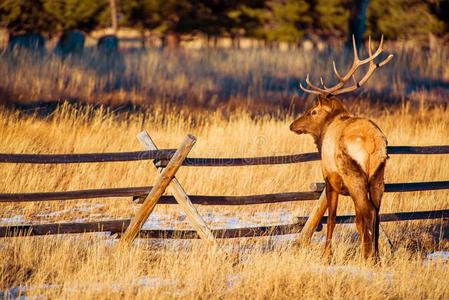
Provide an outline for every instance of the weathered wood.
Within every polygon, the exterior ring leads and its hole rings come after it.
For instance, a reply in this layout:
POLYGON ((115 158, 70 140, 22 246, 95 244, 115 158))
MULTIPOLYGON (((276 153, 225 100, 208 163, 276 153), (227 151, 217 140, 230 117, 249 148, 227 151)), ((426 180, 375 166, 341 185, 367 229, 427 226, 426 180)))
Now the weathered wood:
POLYGON ((436 181, 434 182, 421 182, 399 183, 389 183, 385 184, 385 192, 410 192, 417 191, 436 190, 449 189, 449 181, 436 181))
POLYGON ((0 202, 21 202, 44 201, 58 201, 63 200, 86 199, 97 198, 120 197, 126 197, 141 196, 143 197, 151 191, 151 187, 132 187, 128 188, 118 188, 96 189, 79 190, 60 192, 49 192, 27 193, 10 193, 0 194, 0 202))
MULTIPOLYGON (((263 165, 286 164, 315 161, 321 160, 318 152, 312 152, 310 153, 306 153, 290 155, 280 156, 251 157, 241 158, 187 158, 182 164, 186 166, 220 166, 224 167, 252 165, 263 165)), ((442 145, 444 146, 388 146, 387 148, 388 154, 449 154, 449 146, 442 145)), ((166 165, 168 161, 167 159, 160 159, 157 166, 162 167, 166 165)))
MULTIPOLYGON (((249 157, 241 158, 187 158, 183 163, 184 166, 206 166, 213 167, 218 166, 225 167, 240 166, 263 165, 286 164, 290 164, 294 163, 316 161, 320 160, 320 155, 316 152, 311 153, 306 153, 290 155, 278 156, 249 157)), ((167 161, 166 159, 160 159, 158 166, 163 167, 166 165, 167 161)))
MULTIPOLYGON (((435 181, 433 182, 422 182, 400 183, 389 183, 385 184, 385 192, 412 192, 417 191, 436 190, 449 189, 449 181, 435 181)), ((310 186, 311 190, 317 192, 324 190, 325 184, 323 183, 312 183, 310 186)))
POLYGON ((388 146, 387 149, 388 154, 449 154, 449 145, 440 145, 436 146, 388 146))
MULTIPOLYGON (((298 224, 291 224, 271 226, 267 226, 243 228, 223 229, 213 229, 212 233, 215 238, 245 238, 261 236, 270 236, 292 234, 296 234, 300 232, 304 224, 296 223, 298 224)), ((178 230, 180 231, 172 230, 163 231, 155 230, 142 230, 139 235, 139 237, 146 238, 167 238, 174 239, 178 238, 185 239, 196 239, 200 238, 198 232, 193 230, 178 230)), ((318 229, 319 230, 323 229, 321 223, 318 229)))
POLYGON ((310 185, 310 189, 315 192, 321 192, 323 191, 325 187, 325 183, 321 182, 314 182, 316 183, 311 183, 310 185))
MULTIPOLYGON (((188 195, 193 204, 204 205, 250 205, 265 204, 298 201, 318 200, 321 193, 319 192, 289 192, 285 193, 262 194, 258 195, 236 196, 218 196, 196 195, 188 195)), ((176 200, 171 196, 162 196, 158 204, 177 204, 176 200)), ((142 203, 145 196, 139 196, 135 203, 142 203)))
POLYGON ((73 223, 38 224, 13 225, 9 226, 0 226, 0 237, 5 237, 22 235, 31 236, 78 233, 93 232, 113 232, 111 233, 123 232, 128 226, 131 220, 127 219, 121 220, 113 220, 93 222, 73 223))
POLYGON ((172 157, 168 165, 157 178, 153 187, 136 215, 132 220, 130 225, 120 240, 120 245, 130 245, 132 242, 138 234, 143 225, 153 210, 157 202, 168 186, 195 143, 197 139, 191 135, 187 135, 186 137, 172 157))
MULTIPOLYGON (((112 220, 92 222, 76 223, 34 224, 0 226, 0 237, 8 237, 21 235, 32 236, 62 234, 71 234, 93 232, 107 232, 120 234, 124 232, 130 223, 130 219, 124 219, 120 220, 112 220)), ((284 225, 268 226, 244 228, 228 229, 217 229, 211 231, 216 238, 231 238, 270 235, 293 234, 298 233, 309 218, 304 216, 302 217, 297 217, 297 223, 284 225)), ((414 220, 428 220, 449 219, 449 209, 445 210, 407 212, 380 214, 381 222, 409 221, 414 220)), ((144 229, 139 232, 141 237, 152 238, 199 238, 198 234, 192 230, 162 230, 144 229)), ((356 217, 350 214, 345 216, 337 216, 337 224, 353 223, 356 217)), ((318 231, 322 229, 321 224, 327 223, 327 217, 323 217, 317 228, 318 231)))
MULTIPOLYGON (((0 194, 0 202, 21 202, 44 201, 53 201, 98 198, 107 198, 112 197, 116 198, 123 197, 132 197, 136 198, 136 203, 143 203, 146 196, 151 190, 152 187, 131 187, 127 188, 94 189, 60 192, 21 193, 10 193, 0 194)), ((196 195, 188 195, 193 204, 206 205, 251 205, 277 203, 294 201, 315 200, 319 198, 320 192, 290 192, 286 193, 281 193, 241 196, 218 196, 196 195)), ((167 195, 162 195, 157 204, 178 204, 174 196, 167 195)))
POLYGON ((308 243, 316 229, 319 225, 322 218, 328 207, 326 193, 325 188, 322 192, 317 204, 316 204, 306 222, 301 232, 299 239, 299 243, 308 243))
MULTIPOLYGON (((449 218, 449 210, 436 210, 434 211, 427 211, 405 212, 393 213, 381 214, 380 217, 381 222, 409 221, 416 220, 423 220, 444 219, 449 218)), ((347 215, 345 216, 337 216, 336 223, 342 224, 345 223, 355 223, 355 215, 347 215)), ((323 224, 327 223, 327 216, 324 216, 321 222, 323 224)))
POLYGON ((78 163, 107 162, 129 161, 133 161, 155 159, 170 159, 174 153, 176 149, 163 149, 165 150, 149 151, 119 152, 115 153, 96 153, 74 154, 0 154, 0 163, 21 163, 44 164, 78 163))
MULTIPOLYGON (((6 193, 0 194, 0 202, 18 202, 41 201, 51 201, 81 199, 117 197, 135 197, 138 203, 142 203, 146 196, 150 191, 152 187, 130 187, 126 188, 92 189, 75 191, 57 192, 23 193, 6 193)), ((293 192, 253 195, 237 196, 218 196, 196 195, 188 195, 193 204, 206 205, 250 205, 276 203, 295 201, 318 200, 325 183, 312 183, 310 187, 312 192, 293 192)), ((407 192, 433 190, 449 189, 449 181, 437 181, 435 182, 394 183, 385 184, 385 192, 407 192)), ((176 204, 178 203, 173 196, 165 195, 159 199, 158 204, 176 204)))
MULTIPOLYGON (((0 237, 25 236, 36 236, 62 234, 73 234, 95 232, 108 232, 112 234, 122 234, 129 225, 131 219, 123 219, 121 220, 111 220, 94 222, 76 223, 37 224, 33 224, 4 226, 0 226, 0 237)), ((247 228, 219 229, 211 230, 215 238, 229 238, 248 237, 276 235, 295 234, 301 230, 303 224, 299 223, 282 225, 254 227, 247 228)), ((146 238, 170 238, 195 239, 200 237, 196 231, 192 230, 170 230, 142 229, 139 233, 139 237, 146 238)))
MULTIPOLYGON (((212 244, 215 244, 214 237, 209 228, 205 222, 201 217, 196 209, 193 205, 189 197, 177 179, 174 176, 169 185, 169 190, 173 195, 177 202, 178 202, 182 209, 189 219, 192 225, 197 231, 200 237, 205 240, 212 244)), ((144 147, 148 150, 158 150, 157 146, 151 138, 147 131, 143 131, 137 135, 138 139, 144 147)), ((155 166, 159 172, 164 171, 155 166)))
MULTIPOLYGON (((165 167, 174 151, 174 149, 161 150, 157 153, 153 153, 146 151, 114 153, 65 154, 0 154, 0 163, 30 163, 41 164, 64 163, 110 162, 117 161, 130 161, 154 159, 158 161, 158 167, 165 167)), ((257 165, 288 164, 315 161, 321 160, 318 152, 312 152, 292 155, 236 158, 187 158, 182 164, 186 166, 234 166, 257 165)), ((388 154, 449 154, 449 146, 443 145, 439 146, 387 146, 388 154)))

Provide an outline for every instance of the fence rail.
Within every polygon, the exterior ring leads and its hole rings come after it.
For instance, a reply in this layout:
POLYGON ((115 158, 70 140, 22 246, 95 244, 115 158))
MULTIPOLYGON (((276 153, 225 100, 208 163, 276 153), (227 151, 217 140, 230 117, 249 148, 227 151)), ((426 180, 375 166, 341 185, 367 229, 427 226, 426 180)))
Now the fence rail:
POLYGON ((78 163, 109 162, 117 162, 132 161, 156 159, 157 160, 169 160, 177 149, 163 149, 165 150, 143 151, 125 152, 103 153, 68 154, 0 154, 0 163, 19 163, 42 164, 55 164, 78 163))
MULTIPOLYGON (((43 201, 53 201, 82 199, 99 198, 124 197, 143 198, 150 192, 152 187, 132 187, 128 188, 117 188, 84 190, 61 192, 25 193, 0 194, 0 202, 20 202, 43 201)), ((312 191, 306 192, 295 192, 277 193, 253 195, 239 196, 219 196, 197 195, 188 195, 193 204, 206 205, 247 205, 264 204, 297 201, 317 200, 324 188, 324 183, 316 183, 312 185, 312 191)), ((385 185, 385 192, 409 192, 420 191, 449 189, 449 181, 437 181, 435 182, 394 183, 389 183, 385 185)), ((165 195, 159 199, 158 204, 178 204, 173 196, 165 195)))
MULTIPOLYGON (((0 226, 0 237, 5 237, 21 235, 26 236, 36 236, 62 234, 72 234, 102 232, 107 232, 113 234, 122 234, 129 225, 131 219, 123 219, 121 220, 112 220, 92 222, 85 222, 46 224, 33 224, 4 226, 0 226)), ((297 223, 280 225, 241 228, 221 229, 213 229, 211 230, 215 238, 235 238, 265 236, 296 234, 300 232, 309 217, 297 217, 297 223)), ((449 210, 437 210, 433 211, 427 211, 405 212, 380 214, 380 218, 382 222, 391 222, 407 220, 421 220, 444 219, 449 218, 449 210)), ((159 238, 182 239, 198 239, 199 236, 195 230, 170 230, 142 229, 138 235, 142 238, 159 238)), ((347 223, 355 223, 355 215, 346 215, 344 216, 337 216, 336 222, 340 224, 347 223)), ((327 224, 327 217, 322 217, 321 224, 327 224)), ((317 231, 321 230, 323 226, 318 226, 317 231)))
MULTIPOLYGON (((71 163, 109 162, 147 160, 154 159, 160 161, 159 166, 164 166, 172 156, 176 149, 166 149, 162 150, 139 151, 129 152, 103 153, 69 154, 0 154, 0 163, 20 163, 43 164, 71 163)), ((183 162, 183 166, 239 166, 258 165, 287 164, 321 160, 318 152, 312 152, 306 153, 290 155, 236 158, 188 158, 183 162)), ((387 146, 387 154, 449 154, 449 145, 445 146, 387 146)))
MULTIPOLYGON (((176 149, 142 151, 110 153, 64 154, 0 154, 0 163, 21 163, 44 164, 105 162, 151 160, 159 167, 166 167, 169 160, 174 160, 176 149)), ((152 199, 159 204, 175 204, 184 203, 184 208, 192 204, 211 205, 242 205, 276 203, 294 201, 301 201, 323 199, 324 184, 318 183, 313 185, 312 191, 306 192, 295 192, 239 196, 221 196, 187 195, 177 182, 182 191, 177 197, 166 195, 152 199)), ((131 221, 126 219, 94 222, 45 224, 31 224, 7 226, 0 226, 0 237, 6 237, 14 235, 38 235, 80 233, 89 232, 108 232, 121 235, 128 228, 131 221)), ((134 187, 82 190, 61 192, 21 193, 0 194, 0 202, 20 202, 66 200, 96 198, 129 197, 138 198, 140 203, 152 193, 152 186, 134 187)), ((180 165, 189 166, 238 166, 284 164, 315 161, 320 159, 319 154, 315 152, 290 155, 238 158, 188 158, 171 163, 178 169, 180 165)), ((211 237, 227 238, 261 236, 299 233, 307 224, 308 217, 298 217, 295 224, 229 229, 210 229, 211 237)), ((381 221, 386 222, 412 220, 449 219, 449 210, 443 210, 391 213, 381 215, 381 221)), ((385 192, 404 192, 449 189, 449 181, 437 181, 435 182, 391 183, 385 185, 385 192)), ((388 146, 388 154, 449 154, 449 146, 388 146)), ((198 238, 202 235, 196 230, 154 230, 144 229, 139 232, 140 237, 155 238, 198 238)), ((355 215, 337 216, 337 223, 350 223, 355 221, 355 215)), ((317 218, 318 225, 317 230, 321 230, 322 224, 327 223, 327 217, 317 218)), ((157 149, 148 134, 144 132, 144 136, 153 145, 148 149, 157 149)), ((161 190, 166 188, 158 184, 164 172, 162 172, 155 186, 161 190)), ((164 183, 169 184, 174 177, 175 170, 164 183)), ((194 217, 201 219, 195 210, 190 210, 194 217)))
MULTIPOLYGON (((95 232, 107 232, 120 235, 126 230, 130 223, 131 219, 125 219, 121 220, 113 220, 93 222, 73 223, 43 224, 17 225, 0 227, 0 237, 5 237, 21 235, 26 236, 35 236, 61 234, 71 234, 95 232)), ((299 233, 303 226, 302 221, 294 224, 242 228, 224 229, 215 229, 211 230, 214 236, 220 238, 228 238, 247 237, 264 236, 294 234, 299 233)), ((145 229, 141 229, 139 235, 140 237, 149 238, 163 238, 186 239, 196 239, 200 237, 195 230, 173 230, 169 229, 165 230, 145 229)), ((321 230, 321 225, 317 230, 321 230)))
MULTIPOLYGON (((220 166, 224 167, 258 165, 263 165, 286 164, 316 161, 320 160, 320 156, 318 152, 309 152, 311 153, 306 153, 290 155, 278 156, 251 157, 241 158, 187 158, 183 163, 183 165, 188 166, 204 167, 206 166, 210 167, 214 166, 216 167, 220 166)), ((388 146, 387 149, 388 154, 412 154, 416 155, 421 154, 449 154, 449 145, 445 146, 388 146)), ((166 160, 161 160, 158 165, 161 166, 165 166, 167 162, 166 160)))

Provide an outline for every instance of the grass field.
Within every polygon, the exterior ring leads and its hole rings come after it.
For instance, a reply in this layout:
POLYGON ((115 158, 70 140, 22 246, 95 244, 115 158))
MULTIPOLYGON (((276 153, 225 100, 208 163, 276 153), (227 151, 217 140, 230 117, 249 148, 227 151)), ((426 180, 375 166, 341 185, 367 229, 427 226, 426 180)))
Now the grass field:
MULTIPOLYGON (((335 53, 306 53, 302 50, 279 52, 272 50, 231 50, 189 51, 176 53, 150 52, 124 54, 122 63, 102 70, 103 64, 94 54, 86 53, 81 60, 73 58, 63 61, 51 56, 43 59, 0 57, 0 101, 5 104, 0 110, 0 153, 74 153, 136 151, 141 149, 135 135, 145 128, 161 148, 176 148, 188 132, 199 138, 190 157, 242 157, 289 154, 316 151, 311 137, 295 135, 287 129, 295 114, 313 102, 294 94, 299 80, 309 71, 316 77, 325 74, 330 78, 330 59, 335 53), (111 104, 110 108, 103 108, 65 104, 43 112, 26 111, 27 105, 60 100, 68 100, 94 104, 111 104), (146 109, 128 110, 133 105, 147 105, 146 109)), ((139 240, 129 249, 116 249, 116 240, 104 234, 94 234, 0 239, 0 298, 26 296, 32 298, 71 299, 135 299, 224 299, 289 299, 295 297, 318 299, 358 298, 363 299, 449 299, 449 273, 447 220, 383 223, 380 265, 370 265, 360 259, 355 225, 338 225, 334 237, 334 257, 330 264, 321 257, 324 245, 324 233, 315 233, 311 246, 294 246, 295 235, 220 241, 220 250, 209 248, 200 241, 183 241, 139 240), (393 241, 394 250, 386 243, 385 234, 393 241)), ((429 53, 397 48, 395 62, 379 72, 362 93, 347 99, 350 111, 373 119, 388 137, 389 145, 449 145, 449 110, 447 106, 449 71, 446 63, 449 53, 445 50, 429 53)), ((74 190, 79 189, 152 185, 156 172, 149 161, 123 163, 51 165, 2 164, 0 170, 0 193, 74 190)), ((309 190, 310 183, 322 181, 319 162, 299 164, 224 168, 181 167, 177 177, 189 194, 216 195, 242 195, 309 190)), ((139 207, 129 199, 86 200, 16 204, 2 203, 0 210, 0 225, 28 223, 75 222, 132 217, 139 207)), ((308 216, 315 201, 239 207, 198 206, 199 212, 213 229, 294 223, 296 216, 308 216)), ((449 155, 392 155, 387 164, 386 182, 405 182, 449 180, 449 155)), ((385 194, 381 213, 449 208, 449 190, 385 194)), ((145 226, 149 228, 190 228, 189 221, 176 205, 158 205, 145 226)), ((338 214, 353 214, 353 205, 349 197, 341 197, 338 214)))
MULTIPOLYGON (((321 258, 323 234, 317 233, 310 247, 292 247, 294 236, 222 241, 220 252, 205 247, 201 242, 160 241, 140 242, 128 251, 116 250, 109 237, 95 234, 72 237, 43 237, 1 240, 0 281, 2 289, 29 295, 43 295, 53 298, 101 297, 108 298, 241 298, 288 298, 296 296, 318 298, 445 298, 449 296, 447 281, 449 269, 446 261, 425 259, 430 252, 449 249, 449 243, 439 239, 439 221, 389 223, 384 225, 385 231, 398 249, 393 253, 384 239, 381 244, 382 264, 378 266, 367 266, 359 259, 356 232, 354 225, 338 226, 334 243, 335 257, 330 267, 321 258)), ((187 112, 154 110, 146 114, 114 115, 104 111, 76 110, 66 104, 47 118, 20 115, 16 112, 4 111, 0 114, 1 138, 0 153, 73 153, 141 150, 134 135, 145 127, 162 149, 176 147, 187 132, 199 137, 191 156, 211 157, 277 155, 315 151, 311 137, 293 135, 288 129, 291 118, 277 119, 266 116, 254 119, 242 112, 227 118, 218 113, 189 116, 187 112)), ((148 162, 58 165, 25 165, 3 164, 0 172, 2 192, 25 192, 150 185, 156 175, 148 162)), ((178 177, 190 194, 233 195, 308 190, 309 183, 322 180, 317 162, 291 165, 224 168, 181 168, 178 177)), ((94 220, 131 217, 138 207, 129 200, 107 199, 26 204, 2 204, 1 223, 17 223, 94 220)), ((370 114, 388 136, 390 145, 424 145, 447 144, 449 128, 448 110, 443 108, 415 111, 405 107, 395 111, 370 114)), ((199 207, 200 212, 212 227, 219 228, 241 225, 251 226, 294 222, 294 216, 307 215, 313 205, 312 201, 283 204, 247 206, 242 209, 234 207, 199 207)), ((442 155, 429 156, 392 156, 387 165, 387 182, 397 182, 443 180, 448 178, 449 157, 442 155)), ((381 212, 388 212, 447 208, 448 191, 393 194, 385 195, 381 212)), ((176 206, 159 205, 150 219, 148 228, 189 228, 188 221, 176 206)), ((340 200, 339 213, 353 213, 351 200, 345 197, 340 200)))
MULTIPOLYGON (((284 51, 273 49, 186 49, 174 52, 151 49, 144 51, 127 51, 118 56, 106 57, 89 48, 79 57, 70 57, 64 60, 50 53, 43 57, 22 55, 17 57, 9 55, 0 56, 0 94, 2 102, 29 103, 67 100, 110 105, 118 109, 136 105, 154 106, 168 103, 187 106, 190 110, 198 107, 216 110, 233 110, 244 107, 253 113, 273 113, 281 110, 280 115, 304 108, 304 101, 297 93, 299 83, 309 72, 313 82, 318 83, 321 75, 330 86, 336 79, 331 68, 334 59, 341 73, 345 72, 352 61, 352 54, 334 47, 324 51, 308 51, 301 48, 284 51)), ((445 48, 424 51, 412 45, 386 42, 384 51, 395 55, 393 60, 376 74, 359 93, 347 96, 352 99, 356 95, 376 103, 397 105, 406 100, 417 103, 443 104, 449 95, 447 89, 449 78, 449 51, 445 48)), ((363 70, 356 75, 361 79, 363 70)))

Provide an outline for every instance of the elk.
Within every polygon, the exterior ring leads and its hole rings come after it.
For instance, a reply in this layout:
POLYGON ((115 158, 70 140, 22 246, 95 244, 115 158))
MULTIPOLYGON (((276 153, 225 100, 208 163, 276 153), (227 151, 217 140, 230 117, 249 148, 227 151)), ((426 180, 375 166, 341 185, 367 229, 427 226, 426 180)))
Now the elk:
POLYGON ((363 258, 368 259, 372 257, 378 259, 379 217, 379 211, 384 190, 384 170, 388 156, 386 151, 387 139, 378 126, 372 121, 368 119, 351 115, 337 95, 353 91, 365 84, 373 74, 375 70, 385 65, 392 59, 393 55, 389 55, 386 59, 377 64, 373 61, 383 52, 383 35, 378 48, 373 54, 371 48, 371 39, 369 38, 368 47, 369 57, 363 60, 359 59, 353 37, 354 57, 352 65, 346 75, 343 76, 338 72, 334 60, 333 65, 334 72, 339 82, 334 86, 327 88, 321 77, 322 88, 311 83, 307 74, 306 81, 309 88, 300 87, 303 91, 317 96, 316 103, 290 125, 290 130, 298 134, 309 134, 313 137, 321 157, 321 166, 326 188, 325 188, 328 207, 327 233, 324 253, 329 257, 332 255, 331 242, 336 220, 336 214, 339 195, 350 196, 354 202, 357 228, 360 238, 363 258), (367 72, 360 81, 356 80, 354 74, 362 66, 368 64, 367 72), (347 87, 347 81, 353 77, 354 84, 347 87))

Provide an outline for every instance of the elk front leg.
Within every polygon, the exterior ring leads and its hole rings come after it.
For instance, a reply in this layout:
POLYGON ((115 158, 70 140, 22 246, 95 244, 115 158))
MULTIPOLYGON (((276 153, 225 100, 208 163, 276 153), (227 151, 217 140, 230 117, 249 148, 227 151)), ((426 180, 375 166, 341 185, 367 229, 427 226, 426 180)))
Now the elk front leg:
POLYGON ((332 251, 331 247, 333 231, 335 226, 336 220, 336 216, 338 201, 338 194, 331 186, 327 180, 326 182, 326 194, 328 206, 327 232, 325 246, 324 255, 328 257, 332 257, 332 251))

